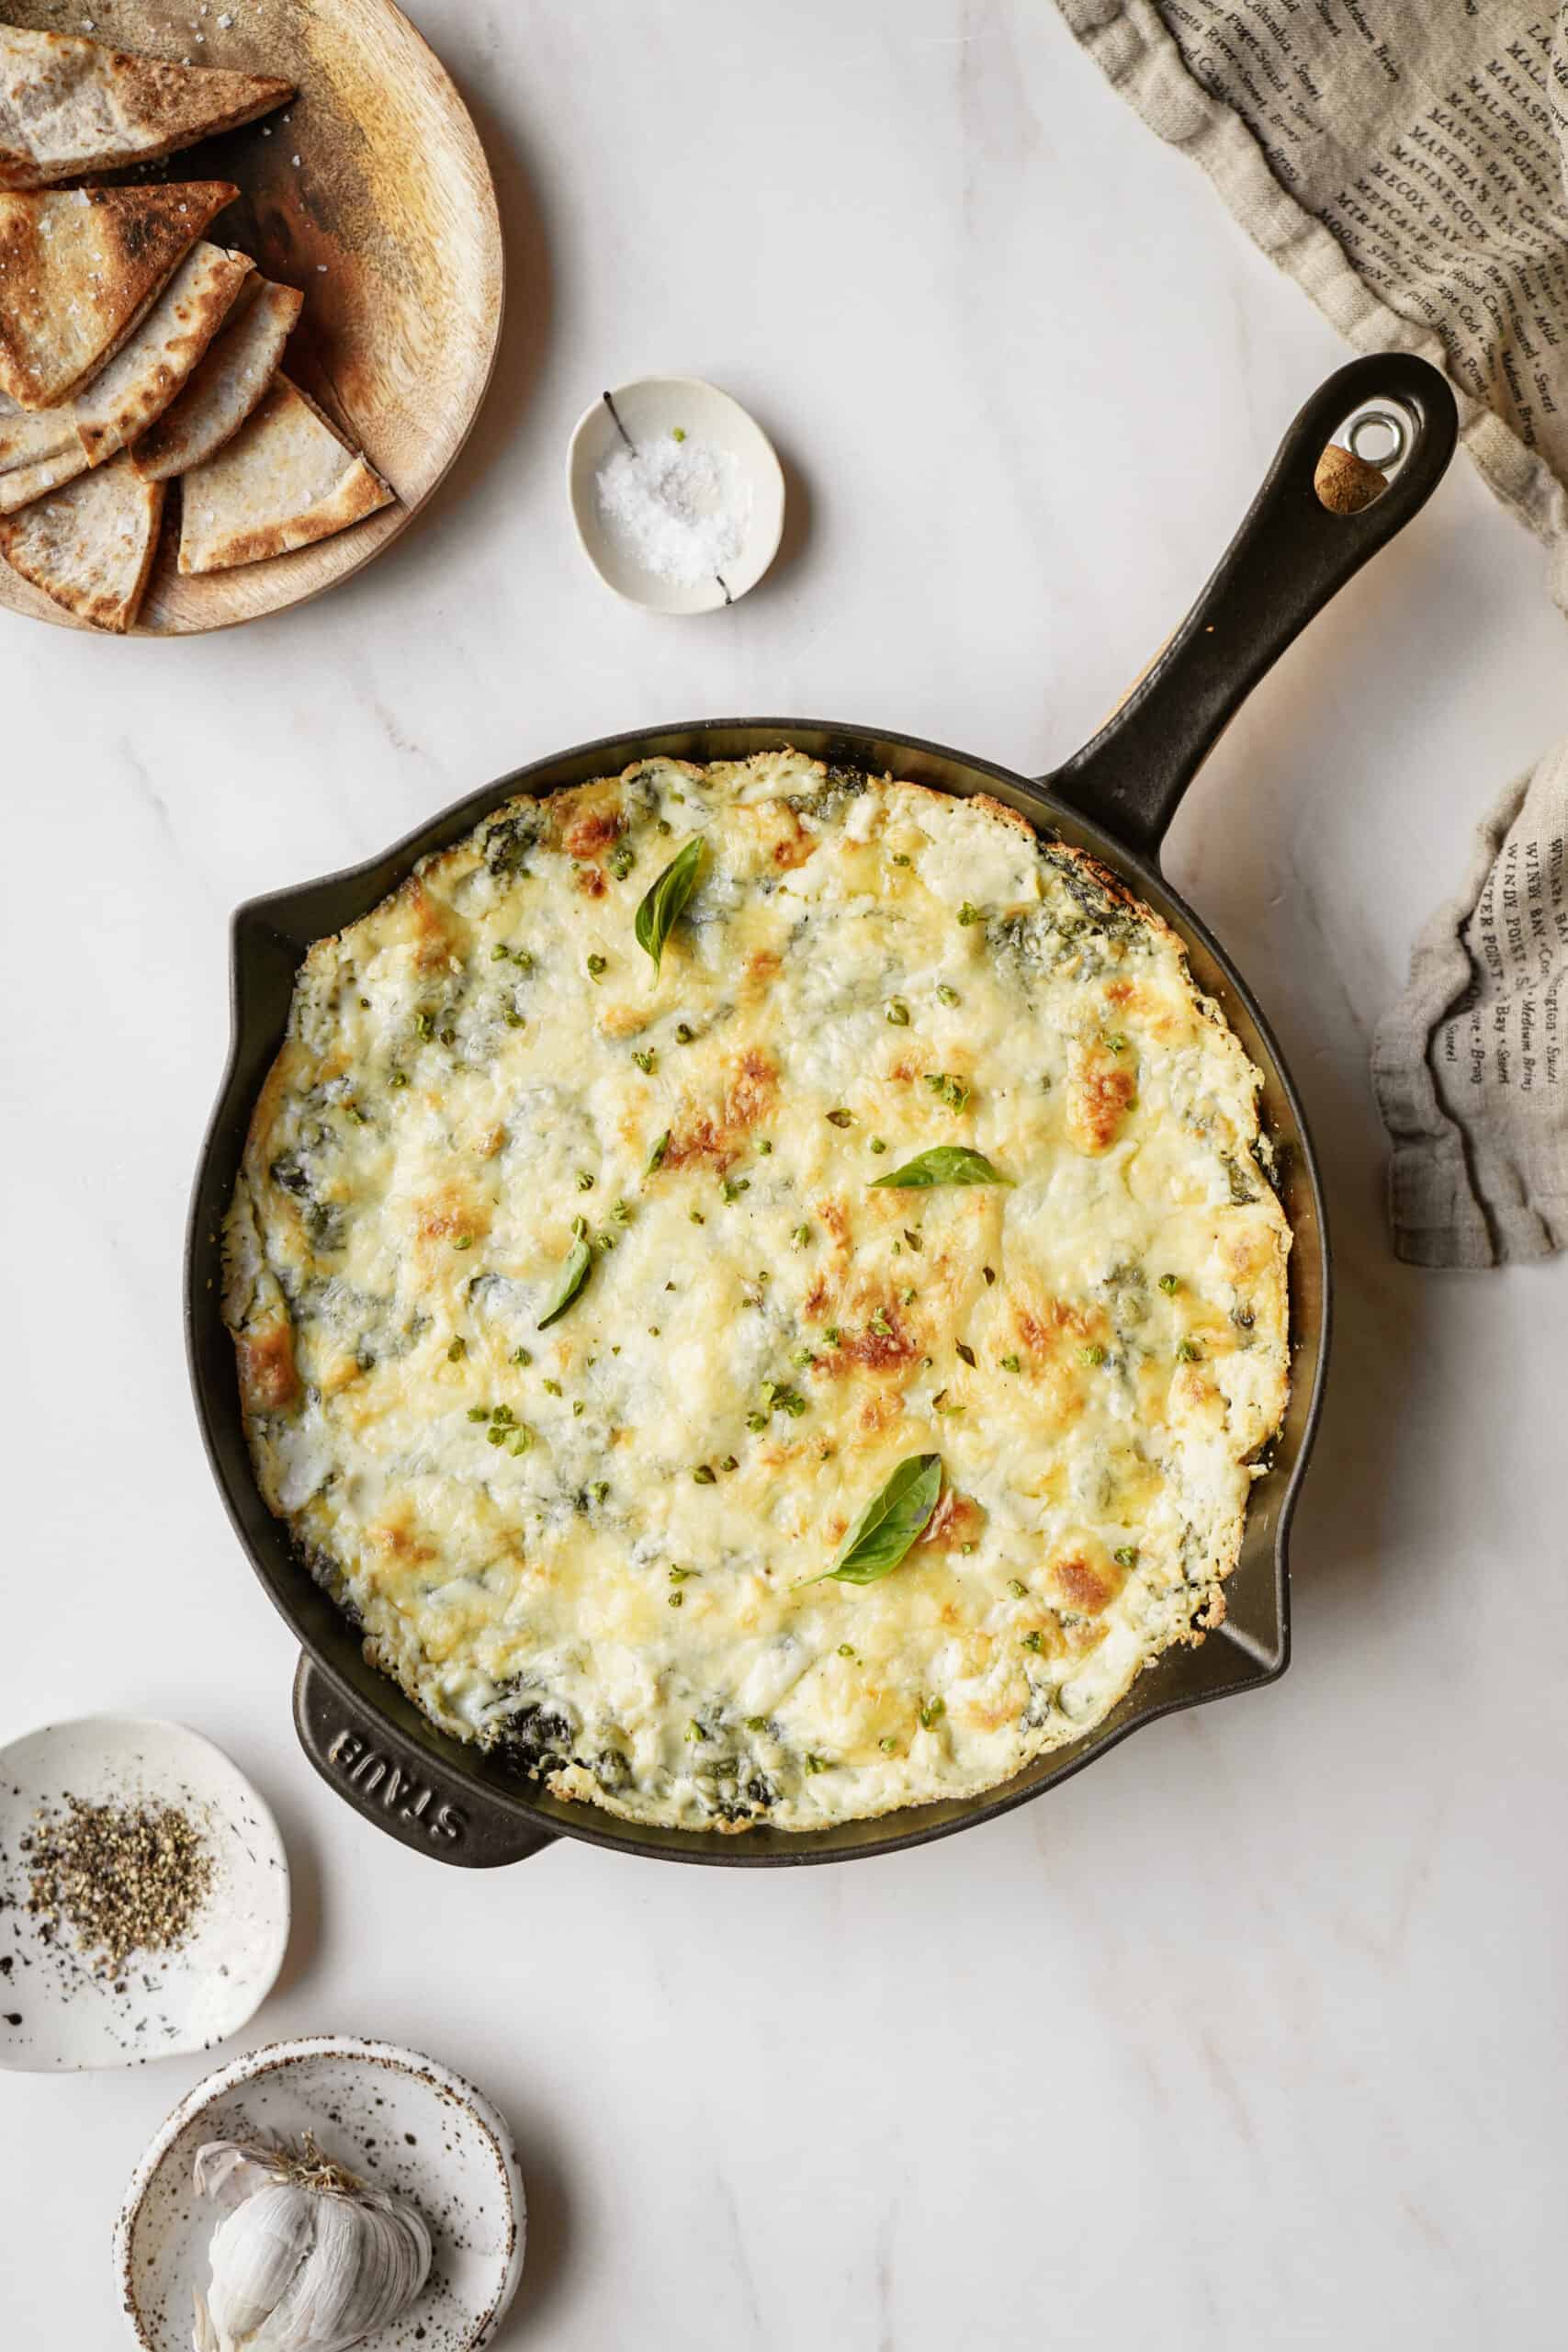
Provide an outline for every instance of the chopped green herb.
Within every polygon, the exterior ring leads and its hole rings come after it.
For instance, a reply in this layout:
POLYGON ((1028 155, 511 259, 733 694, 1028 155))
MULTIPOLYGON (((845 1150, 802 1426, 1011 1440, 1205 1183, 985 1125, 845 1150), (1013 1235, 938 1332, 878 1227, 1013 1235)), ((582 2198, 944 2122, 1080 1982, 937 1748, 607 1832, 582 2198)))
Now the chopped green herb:
POLYGON ((1016 1599, 1026 1598, 1026 1586, 1021 1579, 1014 1577, 1008 1580, 1007 1589, 1010 1595, 1016 1599))
POLYGON ((931 1695, 922 1702, 919 1710, 919 1720, 922 1728, 931 1730, 945 1714, 945 1701, 939 1695, 931 1695))
POLYGON ((1168 1295, 1174 1295, 1180 1287, 1179 1276, 1168 1272, 1158 1278, 1158 1288, 1168 1295))
POLYGON ((869 1319, 868 1329, 873 1335, 883 1338, 892 1338, 895 1331, 886 1317, 884 1310, 878 1308, 869 1319))
POLYGON ((750 1181, 744 1178, 735 1179, 725 1178, 721 1186, 721 1194, 725 1204, 732 1204, 750 1189, 750 1181))
POLYGON ((585 1410, 585 1404, 581 1400, 574 1399, 571 1404, 571 1411, 574 1418, 579 1418, 582 1416, 585 1410))
POLYGON ((758 1735, 766 1732, 768 1728, 768 1718, 764 1716, 751 1716, 744 1719, 744 1727, 750 1734, 758 1735))
POLYGON ((719 1466, 722 1471, 728 1473, 733 1472, 738 1469, 739 1465, 738 1458, 731 1453, 722 1458, 719 1466))
POLYGON ((901 1000, 896 998, 889 1001, 886 1008, 885 1018, 889 1024, 901 1027, 909 1025, 910 1017, 908 1004, 901 1000))
POLYGON ((595 1180, 592 1172, 585 1170, 578 1170, 576 1176, 577 1189, 581 1192, 585 1192, 593 1188, 595 1180))
POLYGON ((976 1359, 973 1349, 967 1342, 958 1341, 955 1343, 957 1355, 969 1368, 976 1368, 976 1359))
POLYGON ((677 1566, 669 1569, 669 1580, 673 1584, 680 1584, 691 1579, 697 1573, 689 1567, 677 1566))
POLYGON ((395 1069, 389 1075, 389 1085, 391 1090, 396 1091, 407 1087, 410 1082, 407 1073, 400 1069, 395 1069))
POLYGON ((465 1250, 472 1247, 473 1236, 467 1234, 463 1234, 454 1238, 453 1247, 458 1250, 465 1250))
POLYGON ((870 1137, 868 1147, 872 1153, 879 1156, 885 1153, 887 1148, 886 1141, 879 1136, 870 1137))
POLYGON ((1002 1356, 1000 1360, 1001 1367, 1010 1374, 1018 1374, 1021 1368, 1020 1356, 1015 1353, 1010 1353, 1002 1356))
POLYGON ((838 1646, 837 1656, 845 1658, 853 1658, 855 1655, 852 1645, 846 1642, 838 1646))
POLYGON ((981 910, 966 899, 961 905, 956 918, 962 926, 968 927, 984 920, 981 910))
POLYGON ((467 1419, 473 1423, 489 1421, 489 1408, 482 1406, 468 1408, 467 1419))
POLYGON ((911 857, 908 854, 892 853, 890 861, 894 865, 906 868, 910 866, 912 863, 911 857))
POLYGON ((809 1346, 804 1345, 794 1351, 791 1360, 796 1368, 805 1368, 813 1364, 815 1361, 812 1350, 809 1346))
POLYGON ((747 1428, 754 1433, 760 1433, 766 1430, 768 1423, 768 1414, 759 1410, 753 1410, 747 1415, 747 1428))
POLYGON ((1113 1554, 1113 1560, 1120 1566, 1130 1568, 1136 1566, 1139 1556, 1138 1546, 1125 1545, 1117 1548, 1113 1554))
POLYGON ((683 1594, 678 1590, 668 1595, 668 1605, 671 1608, 680 1608, 683 1602, 683 1594))
POLYGON ((956 1113, 963 1111, 970 1098, 971 1090, 968 1085, 946 1073, 928 1073, 924 1079, 928 1088, 948 1107, 956 1113))
POLYGON ((829 1324, 824 1330, 824 1337, 829 1345, 836 1348, 840 1344, 841 1333, 840 1327, 829 1324))
POLYGON ((1080 1348, 1078 1351, 1080 1360, 1085 1365, 1092 1368, 1101 1366, 1106 1359, 1106 1350, 1097 1343, 1090 1343, 1080 1348))
POLYGON ((1110 1050, 1117 1055, 1127 1050, 1128 1041, 1124 1034, 1115 1032, 1108 1036, 1105 1041, 1110 1050))
POLYGON ((959 991, 947 983, 938 983, 936 993, 940 1001, 948 1006, 954 1005, 961 1001, 959 991))
POLYGON ((1176 1351, 1177 1357, 1183 1362, 1192 1362, 1200 1359, 1201 1351, 1198 1343, 1190 1338, 1184 1337, 1179 1341, 1176 1351))
POLYGON ((675 1035, 677 1041, 682 1044, 688 1044, 694 1040, 695 1033, 688 1023, 682 1022, 676 1025, 675 1035))
POLYGON ((762 1137, 758 1140, 756 1147, 759 1156, 771 1156, 773 1147, 772 1140, 766 1137, 762 1137))
POLYGON ((609 1488, 608 1481, 597 1480, 590 1485, 588 1491, 592 1501, 597 1504, 602 1504, 608 1496, 609 1488))
POLYGON ((586 1218, 580 1215, 572 1218, 571 1230, 575 1239, 587 1240, 589 1230, 586 1218))
POLYGON ((503 1402, 493 1407, 491 1415, 492 1422, 503 1426, 512 1426, 515 1420, 514 1409, 509 1405, 503 1402))
POLYGON ((678 425, 672 428, 672 438, 678 443, 683 442, 686 437, 685 428, 678 425))
POLYGON ((646 1174, 650 1175, 658 1170, 663 1161, 671 1141, 671 1131, 666 1130, 655 1141, 647 1164, 646 1174))
POLYGON ((652 1050, 634 1050, 632 1057, 634 1062, 644 1074, 651 1074, 656 1067, 656 1053, 652 1050))
POLYGON ((461 1361, 466 1354, 467 1343, 464 1338, 457 1337, 450 1342, 447 1351, 447 1361, 454 1363, 461 1361))
POLYGON ((512 1434, 508 1447, 509 1453, 515 1458, 529 1451, 534 1442, 534 1432, 525 1425, 519 1425, 512 1434))
POLYGON ((705 853, 702 836, 694 834, 685 842, 650 887, 637 909, 634 924, 636 940, 652 960, 657 973, 660 968, 664 946, 694 887, 705 853))
POLYGON ((629 875, 635 862, 635 855, 629 844, 624 842, 617 842, 610 854, 608 861, 611 870, 617 879, 624 879, 629 875))
POLYGON ((853 1124, 853 1114, 846 1108, 839 1108, 829 1112, 826 1115, 829 1122, 840 1129, 845 1129, 853 1124))
POLYGON ((691 1719, 686 1727, 684 1736, 688 1743, 699 1743, 707 1739, 707 1734, 696 1719, 691 1719))
POLYGON ((795 1246, 803 1247, 809 1243, 812 1237, 809 1225, 802 1224, 794 1230, 792 1239, 795 1246))
POLYGON ((563 1395, 562 1385, 558 1381, 547 1376, 543 1379, 542 1385, 547 1393, 558 1397, 563 1395))
POLYGON ((694 1482, 705 1486, 716 1484, 716 1475, 708 1464, 702 1464, 695 1466, 692 1474, 694 1482))
POLYGON ((896 1739, 890 1736, 885 1736, 878 1742, 881 1751, 888 1755, 895 1755, 897 1751, 897 1744, 896 1739))
POLYGON ((903 1233, 903 1240, 910 1249, 918 1254, 923 1247, 920 1234, 918 1229, 904 1228, 903 1233))
POLYGON ((1043 1637, 1040 1631, 1035 1630, 1024 1634, 1021 1639, 1021 1646, 1032 1653, 1039 1653, 1043 1645, 1043 1637))
POLYGON ((498 1446, 504 1442, 507 1434, 504 1429, 499 1426, 491 1426, 487 1431, 487 1442, 493 1446, 498 1446))
POLYGON ((601 953, 592 953, 587 956, 585 967, 590 978, 597 981, 607 968, 607 958, 601 953))
POLYGON ((512 1352, 509 1360, 512 1364, 525 1367, 533 1362, 531 1352, 525 1347, 520 1346, 512 1352))
POLYGON ((817 1753, 807 1751, 803 1758, 804 1770, 808 1776, 814 1776, 830 1768, 826 1759, 817 1753))
POLYGON ((905 1285, 899 1292, 900 1303, 907 1306, 914 1303, 917 1294, 915 1287, 911 1285, 905 1285))

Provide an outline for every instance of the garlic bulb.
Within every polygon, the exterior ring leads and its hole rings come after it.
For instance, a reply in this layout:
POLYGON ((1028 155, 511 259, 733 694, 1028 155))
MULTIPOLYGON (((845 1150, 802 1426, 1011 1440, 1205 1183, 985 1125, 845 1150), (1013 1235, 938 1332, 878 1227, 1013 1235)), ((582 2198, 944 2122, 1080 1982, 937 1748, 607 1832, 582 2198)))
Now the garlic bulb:
POLYGON ((391 2324, 418 2294, 429 2272, 432 2251, 428 2229, 417 2211, 324 2159, 308 2136, 301 2150, 218 2141, 201 2148, 194 2164, 195 2187, 224 2211, 210 2245, 211 2278, 206 2296, 196 2290, 195 2352, 345 2352, 370 2333, 391 2324))

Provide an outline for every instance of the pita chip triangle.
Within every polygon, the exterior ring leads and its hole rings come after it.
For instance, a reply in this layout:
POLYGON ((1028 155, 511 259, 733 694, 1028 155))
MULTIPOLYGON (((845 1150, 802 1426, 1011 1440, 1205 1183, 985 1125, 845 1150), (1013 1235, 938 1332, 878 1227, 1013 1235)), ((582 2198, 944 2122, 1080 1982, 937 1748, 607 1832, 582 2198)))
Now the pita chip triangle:
POLYGON ((17 571, 72 615, 100 628, 124 634, 135 618, 157 549, 164 486, 143 483, 123 455, 0 521, 0 552, 17 571))
POLYGON ((96 466, 135 439, 164 411, 181 390, 226 317, 253 266, 248 257, 199 240, 180 264, 136 331, 73 403, 76 429, 90 463, 96 466))
POLYGON ((179 571, 186 574, 212 571, 286 553, 328 537, 392 502, 394 494, 309 398, 280 372, 244 424, 214 456, 183 478, 179 571))
POLYGON ((246 123, 291 97, 294 85, 273 77, 171 63, 118 51, 92 40, 0 26, 0 187, 28 188, 161 157, 204 136, 246 123))
MULTIPOLYGON (((177 398, 132 446, 132 464, 146 480, 165 480, 189 472, 230 440, 265 394, 280 367, 287 341, 302 308, 303 296, 295 289, 254 276, 246 281, 220 329, 177 398)), ((4 428, 0 419, 0 450, 4 446, 4 428)))
POLYGON ((205 183, 0 194, 0 387, 24 410, 59 406, 96 376, 133 332, 179 263, 216 214, 238 191, 229 183, 205 183))

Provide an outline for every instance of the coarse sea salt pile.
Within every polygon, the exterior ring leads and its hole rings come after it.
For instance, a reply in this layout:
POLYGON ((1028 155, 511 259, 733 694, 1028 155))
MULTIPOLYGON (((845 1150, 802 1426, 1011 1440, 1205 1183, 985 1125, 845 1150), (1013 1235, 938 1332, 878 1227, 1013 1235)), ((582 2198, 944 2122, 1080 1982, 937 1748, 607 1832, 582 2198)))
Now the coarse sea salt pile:
POLYGON ((750 513, 750 491, 733 455, 720 447, 672 435, 635 449, 619 448, 596 473, 596 487, 602 517, 625 551, 655 576, 679 585, 693 585, 721 572, 742 553, 750 513))

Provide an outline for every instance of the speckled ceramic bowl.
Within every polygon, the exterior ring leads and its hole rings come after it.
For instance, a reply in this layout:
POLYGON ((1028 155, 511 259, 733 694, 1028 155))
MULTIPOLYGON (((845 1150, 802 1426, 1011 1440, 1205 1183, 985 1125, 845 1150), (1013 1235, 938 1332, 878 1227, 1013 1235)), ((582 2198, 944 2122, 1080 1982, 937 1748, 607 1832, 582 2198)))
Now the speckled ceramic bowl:
POLYGON ((121 2301, 136 2339, 146 2352, 189 2352, 194 2288, 209 2283, 208 2246, 220 2212, 192 2188, 196 2152, 209 2141, 267 2136, 295 2143, 309 2132, 324 2153, 368 2183, 414 2203, 431 2229, 434 2256, 427 2285, 396 2326, 365 2339, 363 2352, 472 2352, 491 2341, 516 2290, 525 2256, 525 2200, 512 2133, 498 2111, 471 2085, 436 2062, 410 2050, 350 2037, 323 2036, 265 2046, 205 2079, 175 2109, 150 2146, 130 2183, 116 2230, 115 2262, 121 2301))
POLYGON ((276 1824, 262 1798, 228 1758, 198 1734, 178 1724, 118 1716, 96 1716, 43 1727, 0 1749, 0 2068, 55 2072, 130 2065, 214 2047, 249 2021, 276 1978, 289 1936, 290 1904, 288 1865, 276 1824), (28 1867, 24 1843, 39 1806, 56 1808, 66 1792, 91 1803, 151 1801, 180 1806, 202 1834, 213 1861, 213 1884, 185 1943, 166 1954, 137 1955, 113 1977, 96 1972, 68 1934, 51 1936, 27 1910, 28 1867))

